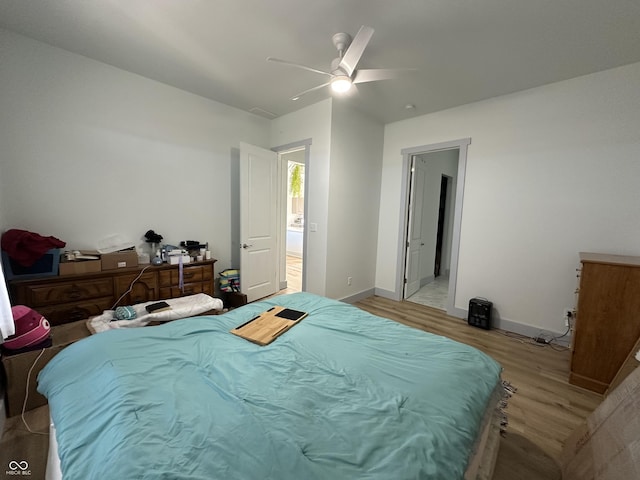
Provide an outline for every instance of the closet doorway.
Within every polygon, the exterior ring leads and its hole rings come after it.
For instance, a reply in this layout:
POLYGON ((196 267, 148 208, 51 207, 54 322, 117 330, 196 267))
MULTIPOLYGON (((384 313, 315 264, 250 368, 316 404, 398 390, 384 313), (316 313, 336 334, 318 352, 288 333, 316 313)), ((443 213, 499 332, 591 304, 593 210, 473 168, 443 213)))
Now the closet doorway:
POLYGON ((399 244, 397 289, 402 299, 447 311, 453 315, 454 308, 464 177, 466 166, 466 153, 470 138, 446 143, 403 149, 403 179, 402 192, 404 209, 403 213, 404 223, 399 244))

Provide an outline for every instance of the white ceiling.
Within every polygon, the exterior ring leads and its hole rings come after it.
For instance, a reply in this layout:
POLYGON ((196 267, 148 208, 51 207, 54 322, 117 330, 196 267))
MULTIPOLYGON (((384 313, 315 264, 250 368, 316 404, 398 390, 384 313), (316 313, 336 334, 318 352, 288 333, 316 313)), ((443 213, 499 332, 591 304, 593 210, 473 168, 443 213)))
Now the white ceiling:
POLYGON ((61 48, 179 88, 254 113, 277 117, 329 97, 328 87, 292 102, 292 95, 327 81, 322 75, 268 62, 265 57, 272 56, 326 70, 337 53, 331 41, 332 34, 345 31, 353 36, 361 25, 369 25, 376 30, 358 67, 363 68, 415 68, 419 70, 400 79, 357 85, 357 91, 342 100, 386 123, 640 61, 640 1, 636 0, 0 0, 0 26, 61 48), (408 103, 416 106, 411 111, 404 108, 408 103))

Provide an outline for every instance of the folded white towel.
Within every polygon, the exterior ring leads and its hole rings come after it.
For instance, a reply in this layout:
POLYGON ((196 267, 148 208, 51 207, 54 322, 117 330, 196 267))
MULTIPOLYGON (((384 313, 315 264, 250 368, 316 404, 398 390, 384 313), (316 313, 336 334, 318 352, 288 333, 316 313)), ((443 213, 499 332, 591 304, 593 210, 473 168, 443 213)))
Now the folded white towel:
POLYGON ((92 333, 98 333, 112 329, 138 327, 144 326, 153 321, 167 321, 199 315, 210 310, 223 310, 223 304, 221 300, 202 293, 194 295, 165 300, 171 307, 171 309, 150 313, 146 311, 145 307, 152 304, 157 303, 157 301, 148 302, 137 304, 132 306, 136 313, 136 318, 129 320, 113 320, 115 317, 115 310, 105 310, 101 315, 90 318, 87 322, 87 326, 92 333))

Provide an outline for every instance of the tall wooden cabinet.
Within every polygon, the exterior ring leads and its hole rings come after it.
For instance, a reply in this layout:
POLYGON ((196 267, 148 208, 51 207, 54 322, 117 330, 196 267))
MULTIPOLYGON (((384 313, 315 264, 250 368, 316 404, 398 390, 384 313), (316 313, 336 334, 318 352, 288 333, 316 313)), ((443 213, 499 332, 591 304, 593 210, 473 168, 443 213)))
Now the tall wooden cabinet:
POLYGON ((600 393, 605 392, 630 353, 640 336, 640 257, 587 253, 580 253, 581 267, 576 315, 573 334, 570 374, 569 383, 600 393))
POLYGON ((201 293, 214 296, 214 265, 215 259, 183 265, 183 288, 179 286, 179 265, 141 266, 85 274, 18 280, 9 282, 12 303, 28 306, 38 311, 53 325, 59 325, 101 314, 105 310, 111 309, 116 305, 128 305, 201 293))

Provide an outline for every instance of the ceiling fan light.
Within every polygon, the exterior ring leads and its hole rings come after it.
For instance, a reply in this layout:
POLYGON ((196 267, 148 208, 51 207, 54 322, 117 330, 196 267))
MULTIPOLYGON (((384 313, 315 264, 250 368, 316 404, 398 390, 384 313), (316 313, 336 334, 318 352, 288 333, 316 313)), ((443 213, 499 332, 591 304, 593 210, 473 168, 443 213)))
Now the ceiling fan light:
POLYGON ((345 75, 339 75, 334 77, 331 81, 331 87, 334 92, 339 93, 343 93, 347 91, 351 88, 352 84, 351 78, 345 75))

